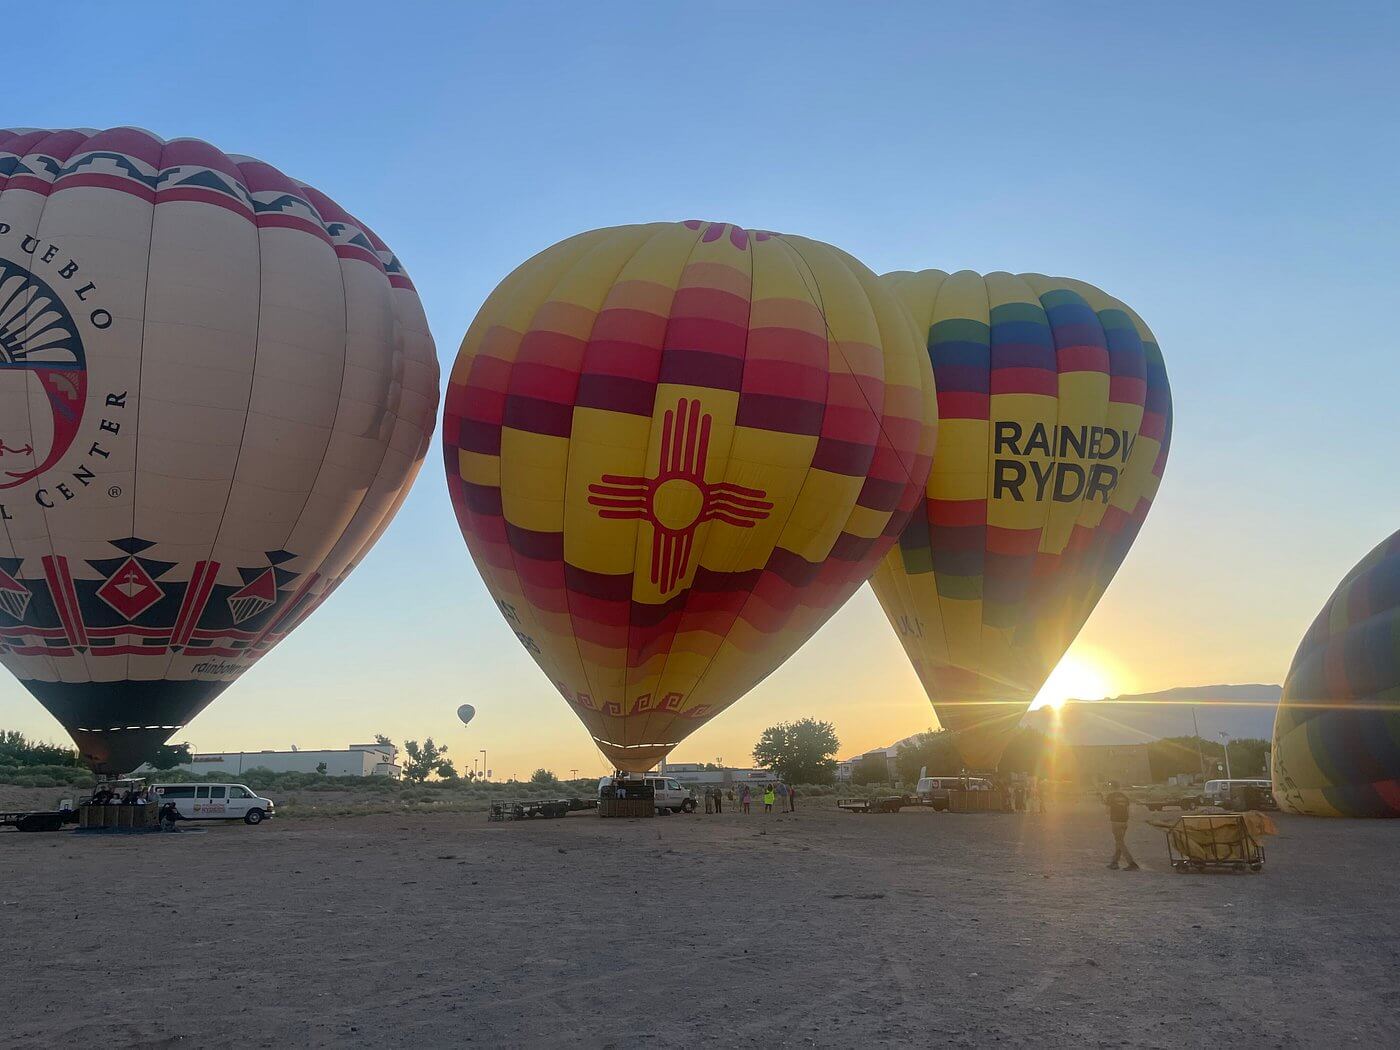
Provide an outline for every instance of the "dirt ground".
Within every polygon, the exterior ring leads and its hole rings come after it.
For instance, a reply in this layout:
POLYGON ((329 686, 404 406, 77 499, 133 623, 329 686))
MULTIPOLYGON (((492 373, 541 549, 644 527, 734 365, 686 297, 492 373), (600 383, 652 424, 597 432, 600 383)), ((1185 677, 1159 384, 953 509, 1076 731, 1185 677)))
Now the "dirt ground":
POLYGON ((779 1047, 952 1046, 1315 1047, 1400 1045, 1393 984, 1400 969, 1400 822, 1331 822, 1282 817, 1261 875, 1175 875, 1165 863, 1163 834, 1135 818, 1128 841, 1146 870, 1134 874, 1104 869, 1110 838, 1101 810, 1086 802, 1041 817, 999 814, 855 816, 813 806, 794 815, 673 816, 622 822, 579 813, 563 820, 492 824, 473 814, 296 820, 135 837, 0 833, 0 1046, 394 1046, 779 1047))

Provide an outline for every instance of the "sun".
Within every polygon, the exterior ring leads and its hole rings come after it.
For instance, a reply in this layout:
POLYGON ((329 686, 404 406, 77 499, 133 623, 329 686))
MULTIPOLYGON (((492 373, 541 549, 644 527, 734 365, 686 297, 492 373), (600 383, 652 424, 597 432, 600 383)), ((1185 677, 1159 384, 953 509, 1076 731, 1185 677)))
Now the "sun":
POLYGON ((1071 653, 1065 655, 1037 694, 1031 705, 1032 710, 1044 707, 1059 708, 1069 699, 1100 699, 1109 695, 1114 689, 1110 676, 1100 664, 1080 654, 1071 653))

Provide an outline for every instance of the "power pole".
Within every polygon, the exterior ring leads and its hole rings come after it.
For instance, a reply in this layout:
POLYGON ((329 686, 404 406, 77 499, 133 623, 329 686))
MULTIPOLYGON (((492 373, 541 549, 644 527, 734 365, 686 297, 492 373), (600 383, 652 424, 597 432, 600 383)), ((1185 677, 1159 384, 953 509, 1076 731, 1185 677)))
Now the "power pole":
POLYGON ((1203 755, 1195 705, 1193 703, 1191 710, 1199 763, 1200 772, 1202 776, 1206 775, 1205 761, 1203 755))

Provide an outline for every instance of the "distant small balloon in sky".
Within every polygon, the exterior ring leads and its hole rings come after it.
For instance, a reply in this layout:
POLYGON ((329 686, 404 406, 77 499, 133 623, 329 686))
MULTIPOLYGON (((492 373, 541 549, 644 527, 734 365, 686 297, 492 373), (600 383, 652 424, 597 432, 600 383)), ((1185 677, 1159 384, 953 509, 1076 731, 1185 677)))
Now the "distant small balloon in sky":
POLYGON ((457 709, 457 714, 463 725, 470 723, 476 712, 474 707, 469 704, 463 704, 457 709))

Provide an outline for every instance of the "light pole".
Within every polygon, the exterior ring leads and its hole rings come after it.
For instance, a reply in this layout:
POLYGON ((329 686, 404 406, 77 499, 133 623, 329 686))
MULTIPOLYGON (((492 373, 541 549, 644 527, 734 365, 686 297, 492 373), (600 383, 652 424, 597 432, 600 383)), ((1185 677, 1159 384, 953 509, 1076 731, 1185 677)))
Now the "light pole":
POLYGON ((571 779, 576 780, 577 778, 578 768, 571 768, 571 779))
POLYGON ((487 773, 487 753, 486 749, 481 749, 480 753, 482 757, 481 764, 483 778, 487 773))
POLYGON ((1202 776, 1206 776, 1206 765, 1204 760, 1199 728, 1195 706, 1192 704, 1191 709, 1196 746, 1198 754, 1199 771, 1202 776))
POLYGON ((1218 734, 1223 742, 1224 754, 1226 769, 1226 779, 1232 779, 1228 749, 1228 743, 1229 735, 1223 731, 1218 734))

